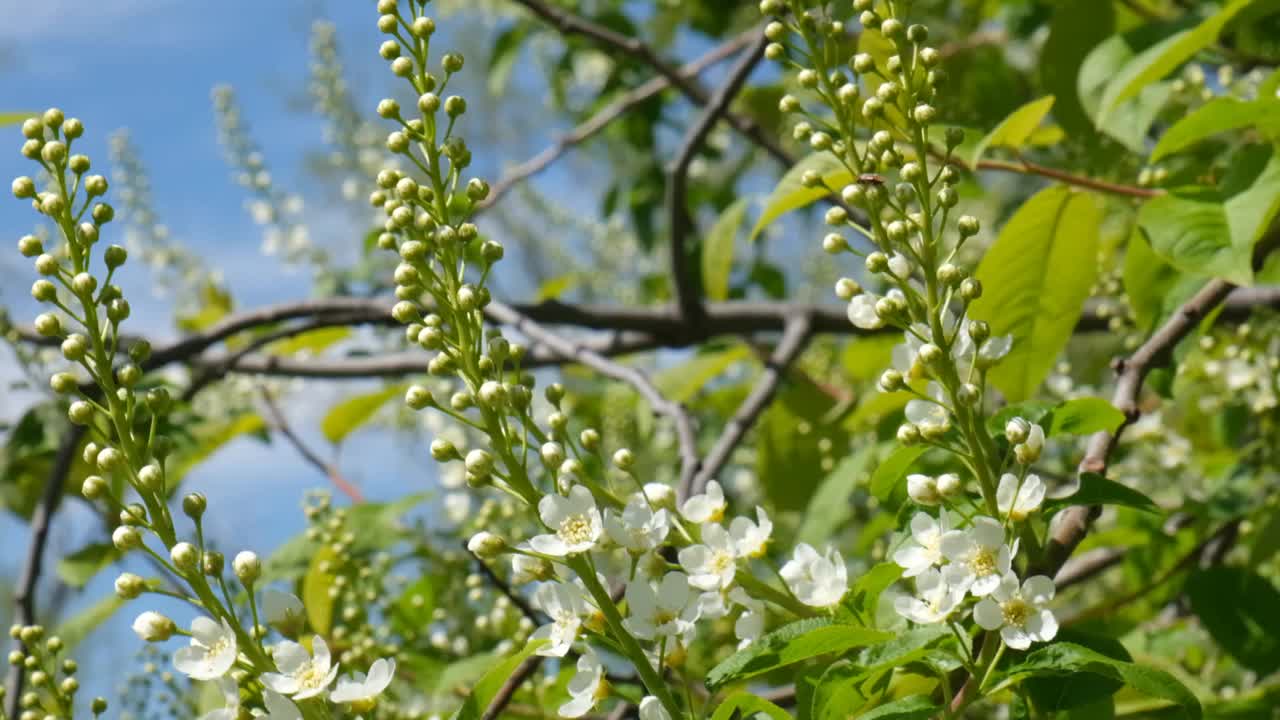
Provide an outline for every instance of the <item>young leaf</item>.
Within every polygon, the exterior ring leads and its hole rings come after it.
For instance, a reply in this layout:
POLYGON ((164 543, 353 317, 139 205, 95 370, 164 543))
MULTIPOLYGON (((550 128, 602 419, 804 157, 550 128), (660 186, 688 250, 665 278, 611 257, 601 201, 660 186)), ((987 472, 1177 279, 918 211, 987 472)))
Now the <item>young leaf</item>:
POLYGON ((747 198, 740 198, 728 207, 720 216, 710 230, 703 244, 701 258, 703 289, 708 299, 715 301, 722 301, 729 298, 729 281, 733 262, 735 241, 739 230, 745 218, 748 202, 747 198))
POLYGON ((1012 351, 991 372, 992 382, 1003 391, 1011 403, 1030 397, 1048 374, 1070 338, 1097 273, 1096 251, 1102 214, 1094 197, 1057 185, 1041 191, 1025 203, 1008 222, 975 273, 984 286, 984 295, 973 304, 972 314, 990 323, 992 335, 1012 334, 1014 339, 1012 351))
POLYGON ((313 556, 307 573, 303 578, 301 599, 304 604, 308 620, 312 630, 322 635, 327 635, 332 627, 335 598, 330 595, 330 590, 336 577, 330 567, 339 559, 330 545, 323 545, 313 556))
POLYGON ((28 118, 33 117, 35 113, 5 112, 0 113, 0 127, 19 124, 28 118))
POLYGON ((709 383, 737 363, 751 357, 751 350, 746 344, 736 344, 726 348, 697 354, 686 362, 665 370, 655 375, 653 381, 656 387, 668 398, 674 402, 685 402, 692 398, 709 383))
POLYGON ((1114 659, 1079 645, 1067 642, 1057 642, 1032 653, 1024 661, 1009 668, 1005 674, 1006 679, 1023 677, 1061 676, 1076 673, 1091 673, 1118 680, 1149 696, 1169 701, 1175 704, 1181 712, 1181 716, 1193 720, 1200 720, 1203 711, 1195 695, 1170 674, 1160 670, 1114 659))
POLYGON ((786 213, 809 205, 831 194, 829 187, 838 190, 853 180, 852 174, 831 153, 814 153, 808 155, 789 170, 782 178, 774 190, 766 200, 760 218, 752 229, 750 238, 754 241, 764 229, 786 213), (815 188, 805 188, 801 182, 803 175, 810 171, 818 173, 825 183, 815 188))
POLYGON ((873 495, 883 501, 888 499, 893 491, 917 459, 927 451, 927 446, 916 445, 899 447, 877 467, 871 478, 870 488, 873 495))
POLYGON ((848 432, 837 424, 818 421, 836 406, 836 401, 812 381, 801 375, 791 375, 778 394, 777 399, 763 414, 757 428, 757 476, 769 499, 780 509, 802 511, 808 506, 815 488, 825 473, 822 467, 822 447, 829 443, 835 446, 848 442, 848 432), (811 432, 796 432, 800 424, 808 425, 811 432))
MULTIPOLYGON (((1110 677, 1089 673, 1075 673, 1061 676, 1043 676, 1026 678, 1023 685, 1039 709, 1048 711, 1069 710, 1088 707, 1097 702, 1108 699, 1123 687, 1124 683, 1110 677)), ((1132 657, 1122 643, 1110 636, 1084 633, 1066 627, 1057 636, 1057 641, 1076 644, 1121 662, 1132 662, 1132 657)))
POLYGON ((902 576, 903 568, 894 562, 882 562, 872 567, 856 579, 842 604, 855 610, 859 617, 866 622, 874 624, 877 606, 882 593, 902 576))
POLYGON ((1120 104, 1136 96, 1148 85, 1163 78, 1207 46, 1215 42, 1222 29, 1235 15, 1246 7, 1253 0, 1235 0, 1194 28, 1178 32, 1133 58, 1109 83, 1101 101, 1100 118, 1104 119, 1120 104))
POLYGON ((1081 397, 1065 401, 1054 408, 1051 425, 1047 430, 1049 435, 1071 434, 1078 435, 1092 433, 1100 430, 1113 431, 1125 421, 1125 415, 1104 399, 1092 397, 1081 397))
POLYGON ((810 500, 798 533, 797 541, 817 545, 829 540, 845 523, 852 516, 853 506, 850 498, 859 481, 864 477, 874 449, 869 447, 845 458, 832 470, 817 488, 810 500))
MULTIPOLYGON (((112 617, 118 610, 126 605, 127 601, 112 593, 106 596, 60 625, 53 634, 62 639, 65 650, 69 652, 85 639, 96 629, 112 617)), ((152 588, 160 584, 152 581, 152 588)))
POLYGON ((1243 666, 1264 677, 1280 668, 1280 617, 1275 610, 1280 607, 1280 593, 1270 581, 1254 572, 1242 568, 1218 566, 1192 574, 1184 587, 1191 603, 1191 609, 1200 619, 1201 624, 1222 648, 1243 666))
POLYGON ((471 690, 461 707, 454 714, 450 720, 479 720, 493 699, 518 666, 535 653, 538 648, 546 643, 546 640, 530 640, 523 649, 504 659, 483 675, 471 690))
POLYGON ((1151 330, 1162 316, 1166 297, 1179 280, 1180 272, 1155 253, 1142 230, 1138 227, 1131 235, 1126 247, 1123 272, 1124 288, 1132 306, 1138 328, 1144 331, 1151 330))
POLYGON ((73 587, 82 587, 99 572, 120 558, 120 554, 111 543, 95 543, 86 546, 75 552, 62 558, 57 565, 57 573, 62 580, 73 587))
POLYGON ((1272 97, 1262 97, 1249 101, 1225 96, 1215 98, 1183 117, 1165 132, 1151 154, 1150 162, 1157 162, 1167 156, 1178 152, 1210 136, 1236 129, 1257 125, 1270 135, 1280 130, 1280 99, 1272 97))
POLYGON ((828 653, 844 653, 856 648, 883 642, 894 637, 892 633, 878 631, 854 625, 838 624, 828 618, 813 618, 792 623, 766 634, 754 643, 732 655, 713 668, 707 675, 706 686, 713 691, 731 682, 742 680, 828 653))
POLYGON ((1051 95, 1025 104, 1008 116, 993 130, 977 143, 969 157, 969 167, 975 167, 988 147, 995 146, 1019 149, 1024 146, 1054 105, 1055 98, 1051 95))
POLYGON ((749 692, 743 691, 734 694, 725 699, 717 708, 710 720, 730 720, 734 717, 748 718, 761 713, 772 720, 791 720, 791 716, 781 708, 765 699, 749 692))
POLYGON ((1078 94, 1083 108, 1099 130, 1116 140, 1135 153, 1145 153, 1147 144, 1147 132, 1158 113, 1162 109, 1172 92, 1171 82, 1152 84, 1142 90, 1139 95, 1119 105, 1104 119, 1099 114, 1103 96, 1109 83, 1116 75, 1135 55, 1167 35, 1170 30, 1168 26, 1147 25, 1126 33, 1115 35, 1096 45, 1081 64, 1078 77, 1078 94))
POLYGON ((929 696, 921 695, 911 695, 882 705, 867 712, 857 716, 858 720, 923 720, 933 716, 942 710, 942 706, 938 705, 929 696))
POLYGON ((1227 174, 1219 188, 1210 190, 1197 188, 1173 192, 1147 201, 1140 210, 1138 221, 1155 252, 1183 272, 1219 277, 1238 284, 1251 284, 1253 277, 1252 264, 1254 247, 1280 208, 1280 155, 1273 146, 1252 145, 1237 153, 1227 174))
POLYGON ((388 402, 403 395, 407 386, 402 384, 388 386, 375 392, 346 398, 335 405, 328 411, 321 423, 322 432, 331 443, 338 444, 350 434, 372 419, 377 412, 388 402))
POLYGON ((1045 502, 1043 509, 1046 518, 1061 508, 1076 505, 1090 506, 1095 505, 1113 505, 1129 507, 1146 512, 1161 514, 1161 510, 1150 498, 1138 491, 1094 473, 1082 473, 1079 477, 1080 485, 1076 492, 1064 498, 1052 499, 1045 502))

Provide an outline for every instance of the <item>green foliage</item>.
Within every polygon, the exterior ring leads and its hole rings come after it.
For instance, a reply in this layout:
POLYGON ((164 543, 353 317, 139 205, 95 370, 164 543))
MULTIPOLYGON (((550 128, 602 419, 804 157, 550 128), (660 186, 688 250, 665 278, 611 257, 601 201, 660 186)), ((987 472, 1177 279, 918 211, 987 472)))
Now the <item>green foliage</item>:
POLYGON ((1186 592, 1191 602, 1191 608, 1212 638, 1243 666, 1264 677, 1280 669, 1280 618, 1274 611, 1280 604, 1280 592, 1268 579, 1246 569, 1231 567, 1214 567, 1191 574, 1186 583, 1186 592))
POLYGON ((1082 646, 1067 642, 1056 642, 1027 656, 1025 660, 1009 667, 1004 674, 1005 679, 1024 677, 1062 676, 1077 673, 1090 673, 1121 682, 1146 695, 1172 702, 1181 711, 1179 717, 1197 720, 1203 716, 1201 705, 1194 695, 1172 675, 1160 670, 1116 659, 1082 646))
POLYGON ((855 625, 838 623, 828 618, 814 618, 791 623, 765 635, 748 647, 735 653, 712 669, 707 675, 706 684, 709 689, 715 690, 733 682, 741 681, 822 655, 847 652, 854 649, 883 642, 892 638, 892 634, 855 625))
POLYGON ((771 224, 788 212, 808 206, 832 194, 832 189, 838 190, 852 180, 852 174, 832 155, 825 153, 815 153, 806 156, 786 173, 769 196, 765 199, 760 216, 751 232, 751 240, 755 239, 771 224), (823 183, 816 187, 805 187, 802 183, 802 177, 809 172, 817 173, 823 183))
POLYGON ((403 396, 408 386, 403 383, 386 387, 374 392, 345 398, 330 409, 321 421, 321 429, 326 439, 335 444, 341 443, 346 437, 370 421, 380 409, 392 400, 403 396))
POLYGON ((1044 506, 1045 512, 1050 513, 1062 508, 1074 505, 1113 505, 1129 507, 1157 514, 1162 512, 1150 498, 1140 492, 1120 483, 1109 480, 1098 474, 1085 472, 1079 475, 1079 488, 1071 495, 1065 498, 1047 501, 1044 506))
POLYGON ((721 702, 710 720, 731 720, 740 713, 742 717, 758 714, 766 716, 771 720, 791 720, 791 716, 785 711, 767 700, 749 692, 743 691, 731 695, 721 702))
POLYGON ((518 666, 532 656, 547 641, 541 640, 527 642, 525 647, 493 666, 478 680, 457 712, 452 716, 452 720, 478 720, 487 708, 489 704, 518 666))
POLYGON ((978 142, 967 159, 970 167, 976 167, 988 147, 1002 147, 1017 151, 1025 145, 1053 107, 1055 99, 1052 95, 1025 104, 1006 118, 994 129, 978 142))
POLYGON ((733 264, 736 238, 745 218, 749 203, 746 198, 741 198, 728 207, 719 217, 708 233, 703 243, 701 258, 703 290, 709 300, 722 301, 729 298, 730 276, 733 264))

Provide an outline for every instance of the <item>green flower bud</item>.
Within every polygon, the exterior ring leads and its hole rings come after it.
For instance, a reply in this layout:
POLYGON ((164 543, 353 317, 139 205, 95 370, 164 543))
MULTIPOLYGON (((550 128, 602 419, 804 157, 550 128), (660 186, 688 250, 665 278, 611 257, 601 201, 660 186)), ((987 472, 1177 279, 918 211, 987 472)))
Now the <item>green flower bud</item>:
POLYGON ((83 296, 87 296, 93 293, 97 287, 97 281, 92 275, 82 272, 74 276, 71 283, 72 290, 79 295, 83 296))
POLYGON ((1022 417, 1014 417, 1008 421, 1005 427, 1005 436, 1009 443, 1016 445, 1026 441, 1030 432, 1030 423, 1022 417))
POLYGON ((65 339, 61 345, 61 352, 66 359, 72 362, 78 362, 84 358, 88 348, 88 341, 83 335, 77 334, 71 334, 65 339))
POLYGON ((484 260, 490 264, 496 263, 504 257, 505 251, 504 247, 500 242, 489 240, 491 241, 485 241, 481 247, 481 253, 484 260))
POLYGON ((77 175, 81 175, 89 170, 91 166, 91 162, 89 158, 82 154, 77 154, 71 156, 68 162, 68 166, 71 171, 77 175))
POLYGON ((386 40, 379 46, 379 55, 385 60, 391 61, 399 57, 401 53, 401 48, 397 40, 386 40))
POLYGON ((44 144, 41 150, 41 158, 47 163, 54 165, 59 165, 66 159, 67 147, 63 142, 57 141, 51 141, 44 144))
POLYGON ((881 390, 885 392, 893 392, 902 389, 905 385, 902 373, 895 369, 888 369, 881 374, 878 384, 881 390))
POLYGON ((404 324, 421 321, 421 317, 418 308, 414 303, 406 301, 400 301, 394 306, 391 313, 394 319, 404 324))
POLYGON ((377 12, 381 15, 389 14, 397 17, 399 13, 398 0, 378 0, 377 5, 377 12))
POLYGON ((202 493, 194 492, 184 496, 182 503, 183 512, 194 521, 200 521, 207 508, 207 499, 202 493))
POLYGON ((490 192, 490 187, 488 183, 481 179, 477 178, 473 178, 468 182, 466 191, 469 198, 474 202, 479 202, 487 198, 490 192))
POLYGON ((145 507, 141 504, 136 502, 130 504, 121 510, 119 514, 119 520, 121 524, 126 525, 137 526, 146 522, 147 515, 145 507))
POLYGON ((102 697, 95 697, 91 705, 91 710, 96 716, 106 712, 108 708, 108 701, 102 697))
POLYGON ((552 383, 546 386, 544 393, 545 399, 553 406, 558 408, 565 394, 565 389, 563 385, 559 383, 552 383))
POLYGON ((779 16, 785 13, 786 9, 784 2, 781 0, 762 0, 759 4, 759 9, 762 14, 768 16, 779 16))
POLYGON ((394 153, 405 153, 409 149, 410 143, 408 136, 401 132, 397 131, 389 134, 386 141, 385 145, 388 150, 394 153))
POLYGON ((64 123, 63 130, 64 136, 69 140, 73 140, 82 136, 84 129, 83 123, 77 118, 70 118, 64 123))
POLYGON ((941 55, 939 51, 931 47, 926 47, 921 50, 919 54, 920 61, 925 68, 932 68, 938 65, 941 61, 941 55))
POLYGON ((192 544, 185 542, 179 542, 170 549, 170 559, 175 567, 181 572, 188 574, 197 572, 199 568, 200 554, 199 550, 192 544))
POLYGON ((473 449, 466 456, 464 462, 467 471, 477 476, 481 477, 490 475, 492 473, 494 462, 493 456, 488 452, 482 449, 473 449))
POLYGON ((966 238, 978 233, 980 229, 980 223, 977 218, 969 215, 965 215, 958 218, 957 227, 962 238, 966 238))
POLYGON ((432 441, 430 448, 430 452, 433 458, 439 462, 443 462, 460 459, 460 455, 455 445, 451 442, 443 438, 437 438, 432 441))
POLYGON ((469 539, 467 547, 470 552, 481 559, 494 559, 506 550, 508 544, 501 537, 489 532, 482 531, 474 535, 469 539))
POLYGON ((969 336, 976 345, 980 345, 990 337, 990 327, 986 322, 978 320, 972 320, 968 322, 967 330, 969 336))
POLYGON ((405 396, 405 402, 407 406, 415 410, 422 410, 434 404, 434 399, 430 391, 420 385, 412 385, 407 390, 405 396))
POLYGON ((206 551, 203 556, 201 566, 202 571, 205 576, 217 578, 221 576, 223 572, 225 563, 225 559, 222 553, 214 551, 206 551))
POLYGON ((393 14, 382 14, 378 19, 377 26, 380 31, 386 34, 394 33, 397 28, 399 22, 397 16, 393 14))
POLYGON ((621 448, 612 454, 612 461, 615 466, 624 471, 629 470, 635 466, 635 459, 633 454, 628 448, 621 448))
POLYGON ((868 272, 875 273, 885 272, 888 268, 888 256, 884 253, 879 251, 875 251, 867 255, 865 262, 865 266, 868 272))
POLYGON ((108 223, 114 219, 114 210, 111 205, 104 203, 99 203, 93 206, 92 214, 92 219, 99 225, 103 225, 108 223))
POLYGON ((242 551, 235 556, 232 564, 234 573, 241 583, 247 587, 253 585, 261 576, 262 566, 258 555, 250 551, 242 551))
MULTIPOLYGON (((54 337, 62 334, 62 324, 58 316, 51 313, 44 313, 36 317, 34 322, 34 326, 38 334, 45 337, 54 337)), ((33 297, 36 293, 36 288, 33 286, 33 297)))
POLYGON ((767 59, 774 61, 780 60, 784 58, 786 54, 785 47, 780 43, 772 42, 765 46, 764 55, 767 59))
POLYGON ((879 28, 882 34, 891 39, 898 39, 904 35, 906 28, 903 23, 895 18, 888 18, 881 23, 879 28))
POLYGON ((100 233, 98 227, 91 223, 81 223, 76 230, 77 237, 86 245, 92 245, 98 241, 100 233))
POLYGON ((953 187, 944 187, 938 192, 937 197, 939 205, 945 208, 953 208, 958 204, 959 196, 953 187))
POLYGON ((107 316, 110 321, 117 324, 128 318, 131 312, 130 303, 122 298, 118 298, 111 301, 107 309, 107 316))
POLYGON ((97 499, 105 495, 108 488, 107 482, 101 477, 96 475, 90 475, 82 482, 81 493, 85 499, 92 501, 97 499))
POLYGON ((883 114, 884 109, 884 105, 883 101, 876 97, 872 97, 867 99, 864 103, 862 109, 862 113, 866 119, 873 119, 883 114))
POLYGON ((43 139, 44 133, 44 127, 40 117, 32 117, 24 120, 21 127, 23 136, 28 139, 43 139))
POLYGON ((32 235, 26 235, 19 240, 18 247, 21 254, 25 257, 35 257, 43 253, 43 245, 39 238, 32 235))
POLYGON ((587 428, 580 432, 579 439, 584 448, 590 452, 594 452, 598 449, 601 438, 599 432, 592 428, 587 428))
POLYGON ((835 294, 842 300, 847 301, 862 293, 862 288, 855 280, 846 277, 842 277, 835 283, 835 294))
POLYGON ((928 28, 920 24, 914 24, 907 28, 907 37, 912 43, 921 44, 927 41, 929 36, 928 28))
POLYGON ((124 461, 124 456, 119 450, 109 447, 105 447, 99 452, 96 460, 98 468, 103 471, 108 473, 121 466, 124 461))
POLYGON ((466 101, 463 97, 455 95, 446 99, 444 106, 446 113, 451 117, 458 117, 466 112, 467 105, 466 101))
POLYGON ((923 125, 931 122, 937 117, 937 109, 928 104, 919 104, 913 110, 912 116, 916 122, 923 125))
POLYGON ((824 251, 830 254, 836 254, 844 251, 848 249, 848 242, 843 236, 836 233, 830 233, 825 236, 823 240, 823 247, 824 251))
POLYGON ((21 154, 25 157, 32 160, 37 160, 40 156, 40 151, 43 146, 44 142, 38 139, 33 139, 25 142, 21 149, 21 154))
POLYGON ((975 278, 971 277, 966 279, 960 284, 959 291, 960 297, 966 301, 972 301, 981 297, 983 291, 981 282, 975 278))
POLYGON ((139 470, 138 475, 139 485, 144 489, 150 492, 159 492, 164 489, 164 481, 163 472, 159 466, 155 464, 148 464, 139 470))
POLYGON ((436 26, 434 20, 428 17, 418 17, 412 23, 410 29, 411 34, 418 38, 423 39, 430 37, 435 31, 436 26))
POLYGON ((918 443, 922 438, 919 427, 911 423, 905 423, 897 429, 896 436, 899 442, 903 445, 909 446, 918 443))
POLYGON ((127 552, 142 546, 142 536, 134 527, 128 526, 118 526, 112 533, 112 542, 115 548, 122 552, 127 552))
POLYGON ((74 374, 67 372, 60 372, 51 376, 50 381, 51 388, 58 394, 68 394, 74 392, 78 389, 78 381, 74 374))
POLYGON ((52 129, 57 129, 63 124, 65 117, 63 111, 55 107, 47 109, 42 116, 42 120, 44 125, 52 129))
POLYGON ((839 206, 835 206, 828 209, 824 216, 825 223, 830 226, 835 226, 844 225, 848 220, 848 214, 846 210, 839 206))
POLYGON ((116 580, 114 585, 117 596, 125 600, 130 600, 135 599, 141 595, 146 588, 146 584, 143 578, 131 573, 122 573, 116 580))
POLYGON ((925 343, 920 348, 918 352, 918 357, 920 361, 927 365, 934 365, 940 361, 944 356, 943 351, 936 345, 932 343, 925 343))

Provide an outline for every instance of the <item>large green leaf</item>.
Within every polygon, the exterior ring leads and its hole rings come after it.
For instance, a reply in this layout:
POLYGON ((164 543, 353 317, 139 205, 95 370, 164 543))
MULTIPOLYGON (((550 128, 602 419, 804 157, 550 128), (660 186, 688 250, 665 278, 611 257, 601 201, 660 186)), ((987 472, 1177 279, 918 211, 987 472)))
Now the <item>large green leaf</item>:
POLYGON ((740 198, 728 207, 719 217, 708 233, 702 247, 701 263, 703 288, 708 299, 715 301, 722 301, 729 298, 729 281, 733 263, 735 241, 739 230, 745 218, 748 202, 747 198, 740 198))
POLYGON ((18 124, 35 115, 32 113, 8 112, 2 112, 0 115, 0 127, 18 124))
POLYGON ((878 465, 870 480, 870 488, 873 495, 882 501, 887 500, 915 462, 921 456, 928 450, 928 446, 920 445, 899 447, 887 458, 878 465))
POLYGON ((1128 62, 1108 84, 1101 101, 1099 117, 1105 120, 1112 111, 1122 103, 1136 97, 1149 85, 1163 78, 1207 46, 1215 42, 1222 29, 1236 14, 1247 6, 1253 0, 1235 0, 1195 27, 1178 32, 1142 52, 1128 62))
POLYGON ((1200 619, 1202 625, 1219 645, 1242 665, 1264 677, 1280 668, 1280 593, 1272 583, 1258 574, 1242 568, 1218 566, 1194 573, 1188 580, 1185 588, 1193 611, 1200 619))
POLYGON ((452 720, 478 720, 491 702, 518 666, 533 655, 539 647, 545 644, 547 640, 532 640, 523 649, 501 661, 482 676, 468 695, 464 703, 452 717, 452 720))
POLYGON ((858 720, 923 720, 931 717, 942 710, 942 706, 938 705, 931 697, 923 695, 912 695, 889 702, 857 716, 858 720))
POLYGON ((979 141, 968 158, 970 166, 975 167, 988 147, 1004 147, 1016 150, 1024 146, 1054 105, 1055 98, 1051 95, 1025 104, 1008 116, 993 130, 979 141))
POLYGON ((761 713, 772 720, 791 720, 791 716, 786 711, 769 701, 752 693, 743 691, 731 695, 721 702, 710 720, 731 720, 735 717, 748 718, 761 713))
POLYGON ((1041 191, 1026 202, 1007 223, 976 272, 984 287, 984 295, 973 304, 972 315, 989 322, 993 335, 1011 334, 1014 340, 1011 352, 991 372, 991 380, 1014 403, 1030 397, 1048 374, 1070 338, 1097 273, 1097 247, 1102 214, 1094 197, 1058 185, 1041 191))
POLYGON ((1251 284, 1253 277, 1252 265, 1254 247, 1280 209, 1280 154, 1270 145, 1252 145, 1238 152, 1220 186, 1216 189, 1192 188, 1176 191, 1147 201, 1139 212, 1139 223, 1155 252, 1181 271, 1196 274, 1208 274, 1239 284, 1251 284))
POLYGON ((751 232, 751 240, 756 239, 763 230, 784 214, 809 205, 831 194, 829 188, 841 189, 853 179, 852 175, 833 154, 823 152, 808 154, 787 172, 764 203, 764 207, 760 217, 751 232), (814 188, 805 188, 801 179, 809 171, 818 173, 824 180, 824 184, 814 188))
POLYGON ((403 396, 407 386, 402 384, 395 384, 371 393, 358 395, 346 398, 335 405, 327 412, 321 423, 322 432, 331 443, 337 444, 360 427, 370 421, 381 408, 393 399, 403 396))
POLYGON ((1181 118, 1163 134, 1151 154, 1151 162, 1156 162, 1167 156, 1178 152, 1210 136, 1236 129, 1258 125, 1265 133, 1273 135, 1280 130, 1280 98, 1264 97, 1247 101, 1232 97, 1217 97, 1181 118))
POLYGON ((335 604, 335 597, 329 592, 333 589, 336 576, 333 568, 339 559, 330 545, 322 545, 312 557, 308 572, 303 578, 301 599, 304 604, 308 620, 312 630, 322 635, 328 635, 332 627, 335 604))
POLYGON ((842 426, 820 420, 836 406, 836 401, 803 374, 792 372, 779 392, 775 401, 763 414, 757 426, 757 475, 768 497, 778 509, 802 511, 806 508, 818 484, 830 466, 824 463, 824 454, 830 455, 832 448, 847 447, 848 433, 842 426))
POLYGON ((1157 321, 1162 318, 1165 299, 1181 277, 1179 271, 1155 253, 1143 232, 1138 227, 1131 235, 1126 247, 1123 270, 1124 289, 1133 310, 1138 329, 1145 332, 1153 329, 1157 321))
POLYGON ((1173 702, 1181 712, 1181 717, 1198 720, 1202 717, 1202 709, 1194 694, 1173 676, 1164 671, 1115 659, 1082 646, 1067 642, 1056 642, 1030 654, 1024 661, 1009 668, 1003 676, 1007 679, 1026 677, 1067 676, 1077 673, 1092 673, 1120 681, 1146 695, 1173 702))
POLYGON ((873 456, 874 448, 865 448, 841 461, 820 484, 810 499, 796 541, 816 545, 827 541, 840 530, 852 515, 853 507, 851 496, 857 485, 865 476, 869 462, 873 456))
POLYGON ((732 655, 714 667, 707 675, 706 684, 709 689, 715 690, 731 682, 743 680, 815 657, 831 653, 845 653, 852 649, 880 643, 893 638, 893 634, 854 625, 836 623, 829 618, 813 618, 788 624, 763 636, 754 643, 732 655))
POLYGON ((1115 31, 1115 12, 1112 0, 1072 0, 1056 4, 1049 27, 1049 34, 1040 53, 1040 77, 1044 88, 1056 98, 1053 114, 1056 120, 1073 135, 1092 130, 1093 126, 1081 103, 1077 79, 1082 64, 1090 51, 1115 31))
POLYGON ((1075 505, 1112 505, 1128 507, 1151 513, 1160 514, 1162 510, 1149 498, 1140 492, 1120 483, 1108 479, 1096 473, 1080 473, 1079 486, 1075 493, 1064 498, 1057 498, 1046 501, 1042 510, 1047 517, 1061 508, 1075 505))
MULTIPOLYGON (((1072 673, 1074 674, 1034 677, 1024 680, 1024 686, 1040 710, 1066 710, 1085 707, 1111 696, 1123 687, 1124 683, 1113 678, 1089 673, 1072 673)), ((1066 627, 1057 636, 1057 641, 1073 643, 1121 662, 1132 662, 1132 657, 1122 643, 1114 638, 1104 635, 1086 634, 1066 627)))
POLYGON ((1156 83, 1144 88, 1137 96, 1122 103, 1112 110, 1106 118, 1100 118, 1099 112, 1104 94, 1111 80, 1139 52, 1157 42, 1172 30, 1166 26, 1144 26, 1136 30, 1115 35, 1096 45, 1080 66, 1077 88, 1081 105, 1098 129, 1137 153, 1145 152, 1147 131, 1172 92, 1171 83, 1156 83))
POLYGON ((1045 429, 1049 435, 1072 434, 1078 435, 1091 433, 1101 430, 1113 431, 1125 421, 1125 415, 1106 400, 1094 397, 1080 397, 1065 401, 1053 409, 1050 427, 1045 429))

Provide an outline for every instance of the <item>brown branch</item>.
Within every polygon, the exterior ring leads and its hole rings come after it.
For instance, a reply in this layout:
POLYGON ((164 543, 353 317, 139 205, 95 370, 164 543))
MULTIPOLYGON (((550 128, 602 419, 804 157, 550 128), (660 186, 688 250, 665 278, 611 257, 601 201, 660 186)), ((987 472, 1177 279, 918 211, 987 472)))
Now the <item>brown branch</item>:
POLYGON ((1159 188, 1149 188, 1120 184, 1079 175, 1024 160, 1016 162, 989 159, 978 161, 976 168, 980 170, 990 170, 1012 172, 1027 175, 1038 175, 1066 184, 1099 192, 1136 198, 1147 199, 1165 195, 1166 191, 1159 188))
MULTIPOLYGON (((35 596, 39 579, 43 568, 43 560, 48 541, 52 519, 61 504, 66 481, 76 457, 76 452, 86 431, 86 427, 73 425, 68 428, 58 449, 41 498, 33 513, 30 525, 30 536, 24 568, 13 594, 15 610, 14 624, 29 625, 36 623, 35 596)), ((6 683, 5 715, 16 719, 19 715, 19 704, 23 691, 24 671, 20 664, 9 668, 6 683)))
POLYGON ((480 720, 495 720, 504 710, 520 687, 538 670, 544 659, 541 655, 533 655, 521 662, 503 684, 481 716, 480 720))
POLYGON ((495 572, 486 562, 467 547, 467 542, 463 541, 463 547, 475 560, 482 573, 493 586, 502 594, 528 619, 536 625, 544 623, 544 618, 532 607, 526 599, 514 591, 512 587, 495 572))
POLYGON ((759 29, 755 42, 745 51, 732 68, 726 81, 706 105, 695 123, 690 127, 670 168, 667 189, 667 204, 669 213, 670 251, 671 272, 681 318, 688 323, 696 325, 704 314, 695 279, 690 273, 686 238, 694 225, 687 203, 687 189, 688 173, 695 156, 718 121, 727 112, 730 105, 762 58, 767 39, 759 29))
MULTIPOLYGON (((651 47, 638 39, 623 35, 592 21, 540 0, 514 0, 565 34, 574 34, 586 37, 601 45, 627 55, 651 67, 697 105, 706 105, 712 100, 708 91, 695 81, 682 75, 679 69, 666 61, 651 47)), ((744 115, 728 111, 724 117, 731 126, 788 168, 794 164, 794 159, 778 142, 772 133, 764 131, 755 121, 744 115)))
POLYGON ((304 460, 322 473, 342 492, 355 503, 363 503, 364 497, 360 490, 343 476, 335 465, 324 460, 297 435, 266 387, 261 387, 260 395, 271 419, 272 425, 295 449, 304 460))
MULTIPOLYGON (((1195 328, 1198 321, 1226 298, 1235 286, 1225 281, 1216 279, 1209 282, 1180 308, 1176 313, 1127 359, 1117 361, 1115 367, 1118 377, 1111 404, 1124 413, 1126 420, 1113 432, 1099 431, 1090 438, 1084 457, 1079 465, 1079 472, 1105 474, 1111 454, 1125 428, 1138 419, 1140 412, 1138 401, 1143 382, 1150 371, 1164 362, 1175 346, 1195 328)), ((1058 513, 1053 520, 1044 554, 1035 571, 1053 577, 1085 536, 1092 522, 1100 512, 1100 506, 1073 506, 1058 513)))
POLYGON ((680 487, 680 497, 685 498, 703 492, 707 484, 725 465, 746 434, 770 403, 787 369, 802 352, 810 336, 811 322, 806 315, 798 315, 788 325, 781 339, 768 360, 762 375, 749 394, 743 401, 704 460, 700 469, 688 487, 680 487))
MULTIPOLYGON (((673 83, 667 78, 659 75, 630 91, 609 104, 569 132, 561 136, 551 145, 530 159, 506 171, 501 179, 493 186, 489 195, 477 208, 482 210, 491 207, 516 185, 540 173, 571 149, 589 139, 632 109, 671 87, 673 83)), ((707 68, 727 58, 749 44, 756 36, 756 31, 752 30, 717 46, 700 57, 680 67, 677 72, 683 77, 691 80, 707 68)))
POLYGON ((486 308, 486 314, 495 321, 512 326, 531 339, 562 355, 595 370, 605 376, 630 384, 648 403, 654 412, 668 417, 674 424, 681 456, 681 486, 686 485, 697 472, 699 460, 692 420, 684 407, 665 398, 644 373, 636 368, 616 363, 581 344, 572 341, 547 330, 512 307, 493 300, 486 308))

